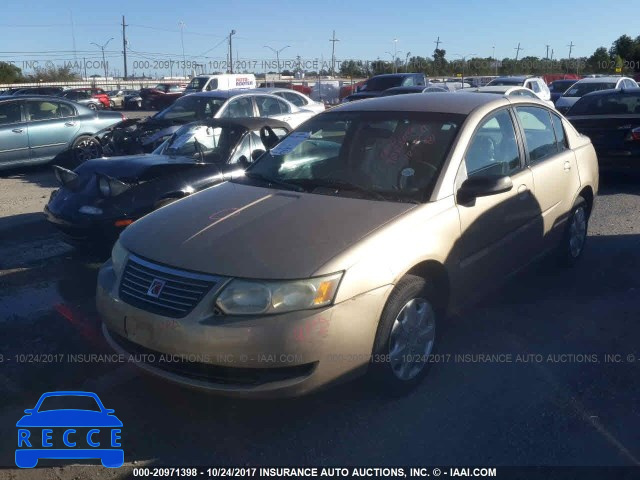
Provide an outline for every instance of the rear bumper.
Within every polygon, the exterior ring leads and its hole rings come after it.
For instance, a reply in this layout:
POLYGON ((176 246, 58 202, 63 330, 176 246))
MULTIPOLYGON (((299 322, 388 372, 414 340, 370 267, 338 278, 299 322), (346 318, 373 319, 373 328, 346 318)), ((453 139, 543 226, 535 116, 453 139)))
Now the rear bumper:
POLYGON ((114 225, 115 219, 105 219, 95 220, 90 218, 86 221, 81 223, 68 219, 63 216, 54 214, 47 205, 44 209, 44 214, 48 222, 54 225, 63 235, 65 241, 70 244, 75 245, 98 244, 102 245, 113 244, 117 239, 121 232, 126 227, 117 227, 114 225))

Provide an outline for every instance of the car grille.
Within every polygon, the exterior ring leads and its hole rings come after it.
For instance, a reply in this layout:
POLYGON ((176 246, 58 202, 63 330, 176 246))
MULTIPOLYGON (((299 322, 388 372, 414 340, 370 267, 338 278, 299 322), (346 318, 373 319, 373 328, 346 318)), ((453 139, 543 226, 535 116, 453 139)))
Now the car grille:
POLYGON ((195 273, 166 267, 152 263, 134 255, 130 255, 123 273, 119 291, 120 298, 127 303, 137 308, 161 315, 180 319, 190 313, 193 309, 211 289, 222 283, 222 278, 214 276, 195 273), (152 286, 158 288, 152 292, 152 286))

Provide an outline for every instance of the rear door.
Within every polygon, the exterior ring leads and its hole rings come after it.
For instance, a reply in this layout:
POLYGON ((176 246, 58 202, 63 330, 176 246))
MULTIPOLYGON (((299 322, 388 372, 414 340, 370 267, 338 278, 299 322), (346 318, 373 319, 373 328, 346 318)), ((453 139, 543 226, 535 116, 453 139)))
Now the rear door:
POLYGON ((29 148, 27 124, 24 120, 22 109, 24 102, 21 100, 12 100, 0 103, 0 167, 21 160, 27 160, 29 157, 29 148))
POLYGON ((25 106, 28 122, 28 133, 30 156, 32 160, 50 160, 67 148, 76 136, 79 130, 79 123, 76 118, 76 112, 69 104, 52 100, 26 100, 25 106))
POLYGON ((543 246, 548 248, 556 244, 560 239, 567 216, 572 206, 574 197, 580 187, 580 182, 575 154, 568 148, 561 117, 544 108, 535 106, 517 106, 516 110, 518 121, 524 140, 527 163, 532 173, 535 186, 535 198, 540 206, 544 231, 544 239, 543 246))

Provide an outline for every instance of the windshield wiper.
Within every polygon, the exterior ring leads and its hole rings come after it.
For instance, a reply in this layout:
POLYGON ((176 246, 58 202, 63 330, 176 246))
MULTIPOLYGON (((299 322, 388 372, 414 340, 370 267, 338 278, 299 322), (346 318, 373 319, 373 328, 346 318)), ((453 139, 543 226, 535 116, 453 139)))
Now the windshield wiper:
POLYGON ((304 188, 298 185, 280 180, 267 177, 257 173, 245 172, 244 176, 248 178, 257 180, 262 181, 266 183, 270 186, 277 186, 289 190, 300 192, 304 192, 306 190, 304 188))
POLYGON ((321 178, 317 179, 300 179, 292 180, 292 182, 303 184, 310 192, 319 187, 324 187, 333 189, 337 192, 342 190, 359 192, 379 200, 389 201, 389 200, 385 195, 368 189, 364 187, 344 180, 336 179, 324 179, 321 178))

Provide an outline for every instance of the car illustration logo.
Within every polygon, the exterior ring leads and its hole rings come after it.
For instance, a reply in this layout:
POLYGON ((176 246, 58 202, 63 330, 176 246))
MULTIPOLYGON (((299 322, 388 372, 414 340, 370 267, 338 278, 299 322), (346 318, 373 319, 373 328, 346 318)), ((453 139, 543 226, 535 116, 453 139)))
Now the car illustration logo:
POLYGON ((153 280, 147 291, 147 295, 152 297, 157 298, 159 297, 164 287, 166 282, 162 280, 158 279, 153 279, 153 280))
POLYGON ((99 459, 105 468, 120 468, 124 462, 124 453, 120 443, 122 423, 114 414, 114 410, 105 408, 96 393, 80 391, 45 392, 40 398, 34 408, 25 410, 26 414, 15 424, 18 428, 18 447, 15 451, 15 463, 18 468, 34 468, 40 459, 99 459))

